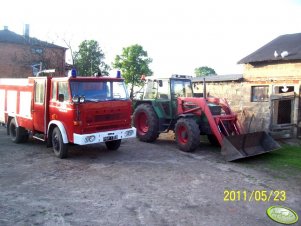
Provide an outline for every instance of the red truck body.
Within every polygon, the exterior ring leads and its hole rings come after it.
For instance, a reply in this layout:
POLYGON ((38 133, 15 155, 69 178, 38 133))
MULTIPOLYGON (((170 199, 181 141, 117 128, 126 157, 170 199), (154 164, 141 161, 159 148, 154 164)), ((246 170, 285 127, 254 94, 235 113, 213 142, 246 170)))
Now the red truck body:
POLYGON ((125 88, 123 79, 119 78, 105 77, 30 77, 27 79, 0 79, 0 122, 7 126, 7 131, 14 142, 19 143, 25 141, 30 134, 34 138, 47 141, 48 146, 53 146, 55 154, 61 158, 67 157, 67 148, 66 144, 71 143, 82 145, 105 142, 109 149, 118 149, 121 139, 136 137, 136 129, 131 126, 131 100, 129 99, 125 88))

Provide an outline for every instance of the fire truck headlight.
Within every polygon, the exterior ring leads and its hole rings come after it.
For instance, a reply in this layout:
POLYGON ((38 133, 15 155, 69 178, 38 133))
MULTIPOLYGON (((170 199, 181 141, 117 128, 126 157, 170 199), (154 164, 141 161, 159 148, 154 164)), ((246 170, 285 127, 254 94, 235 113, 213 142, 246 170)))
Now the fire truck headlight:
POLYGON ((97 138, 93 135, 89 136, 88 135, 85 139, 85 143, 90 143, 96 140, 94 139, 97 138))
POLYGON ((85 101, 85 97, 83 96, 82 95, 79 99, 80 104, 81 103, 84 103, 85 101))
POLYGON ((74 103, 78 103, 79 101, 79 96, 75 95, 76 96, 73 96, 72 100, 74 103))
POLYGON ((129 130, 125 132, 125 137, 128 137, 133 135, 134 131, 133 130, 129 130))

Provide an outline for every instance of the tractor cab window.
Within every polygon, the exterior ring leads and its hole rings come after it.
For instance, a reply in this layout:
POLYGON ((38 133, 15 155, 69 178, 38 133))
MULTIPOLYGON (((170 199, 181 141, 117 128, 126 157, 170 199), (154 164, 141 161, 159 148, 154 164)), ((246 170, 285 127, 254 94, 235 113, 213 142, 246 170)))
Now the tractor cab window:
POLYGON ((158 98, 161 99, 166 99, 166 100, 170 99, 170 94, 169 89, 170 91, 169 81, 167 80, 158 80, 158 98))
POLYGON ((187 80, 171 80, 171 91, 172 97, 176 98, 179 97, 192 97, 193 95, 192 91, 191 82, 187 80))
POLYGON ((146 86, 144 95, 144 99, 155 99, 157 96, 158 87, 158 83, 157 80, 148 80, 146 86))

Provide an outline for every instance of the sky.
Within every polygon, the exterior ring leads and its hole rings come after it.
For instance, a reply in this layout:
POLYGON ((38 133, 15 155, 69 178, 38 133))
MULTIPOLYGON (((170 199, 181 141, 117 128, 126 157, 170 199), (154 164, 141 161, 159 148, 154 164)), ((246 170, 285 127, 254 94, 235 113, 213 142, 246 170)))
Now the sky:
MULTIPOLYGON (((30 36, 66 47, 65 41, 71 44, 72 50, 76 51, 79 44, 85 40, 96 40, 105 54, 105 62, 111 64, 114 60, 115 56, 122 53, 122 48, 137 44, 141 45, 153 61, 149 66, 155 75, 166 75, 177 74, 194 75, 194 68, 205 66, 213 68, 219 75, 243 73, 243 66, 237 64, 238 61, 282 34, 301 33, 301 0, 184 0, 97 0, 71 0, 25 0, 10 0, 1 2, 0 15, 0 31, 5 25, 10 30, 22 35, 25 23, 30 25, 30 36)), ((66 61, 71 63, 71 58, 68 51, 66 61)))

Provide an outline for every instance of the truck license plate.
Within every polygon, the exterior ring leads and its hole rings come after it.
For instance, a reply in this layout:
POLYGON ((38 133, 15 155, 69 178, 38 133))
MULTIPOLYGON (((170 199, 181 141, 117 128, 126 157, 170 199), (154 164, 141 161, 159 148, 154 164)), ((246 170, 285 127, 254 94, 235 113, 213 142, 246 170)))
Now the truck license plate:
POLYGON ((115 136, 108 136, 103 138, 103 140, 104 142, 109 141, 115 140, 118 139, 118 135, 113 135, 115 136))

